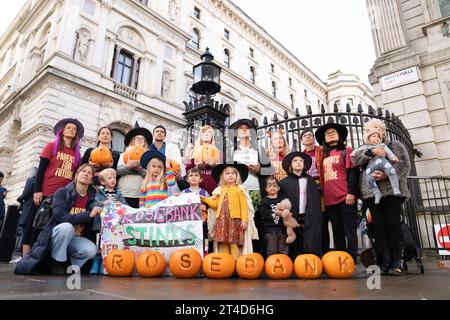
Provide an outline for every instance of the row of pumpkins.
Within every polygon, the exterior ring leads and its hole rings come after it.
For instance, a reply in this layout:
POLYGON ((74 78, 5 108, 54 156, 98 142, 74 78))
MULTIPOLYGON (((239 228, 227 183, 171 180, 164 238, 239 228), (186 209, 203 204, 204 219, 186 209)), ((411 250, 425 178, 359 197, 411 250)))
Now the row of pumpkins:
MULTIPOLYGON (((342 279, 351 277, 355 267, 353 259, 347 252, 339 251, 333 251, 326 254, 321 259, 315 255, 311 254, 299 255, 293 263, 289 256, 282 254, 271 255, 265 262, 261 254, 255 253, 240 256, 237 261, 228 253, 211 253, 206 255, 202 261, 201 255, 194 249, 182 249, 172 253, 169 262, 169 270, 176 278, 193 278, 197 276, 201 268, 206 278, 217 279, 226 279, 232 277, 235 271, 240 278, 247 279, 258 279, 264 270, 269 279, 289 279, 294 271, 298 278, 305 279, 315 279, 320 277, 323 271, 328 277, 342 279)), ((136 265, 137 273, 143 277, 157 277, 163 275, 168 265, 160 252, 144 252, 139 255, 135 264, 135 253, 127 250, 112 250, 106 258, 105 265, 107 271, 110 276, 132 276, 136 265)))

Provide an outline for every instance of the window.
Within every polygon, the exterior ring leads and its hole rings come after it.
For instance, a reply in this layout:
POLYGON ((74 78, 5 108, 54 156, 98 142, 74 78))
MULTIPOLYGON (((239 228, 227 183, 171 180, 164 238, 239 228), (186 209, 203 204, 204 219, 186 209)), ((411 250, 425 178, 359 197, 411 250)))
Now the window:
POLYGON ((197 48, 195 49, 200 49, 200 34, 198 30, 194 28, 193 30, 191 43, 192 47, 197 48))
POLYGON ((274 98, 276 98, 277 91, 276 84, 273 80, 272 83, 272 93, 274 98))
POLYGON ((255 69, 252 65, 252 67, 250 67, 250 79, 253 85, 254 83, 255 85, 255 69))
POLYGON ((292 79, 293 78, 289 77, 289 86, 292 86, 292 79))
POLYGON ((227 48, 226 50, 225 48, 224 53, 224 63, 227 68, 230 68, 230 54, 227 48))
POLYGON ((249 53, 251 58, 254 58, 254 49, 253 48, 249 48, 249 53))
POLYGON ((348 104, 351 106, 353 106, 353 98, 348 98, 348 104))
POLYGON ((224 37, 226 40, 230 40, 230 31, 226 29, 224 29, 224 37))
POLYGON ((133 61, 133 57, 129 54, 122 50, 119 55, 115 80, 125 85, 126 85, 130 86, 131 84, 132 79, 133 61))
POLYGON ((450 15, 450 1, 448 0, 438 0, 441 13, 442 16, 445 16, 450 15))
POLYGON ((295 101, 294 96, 293 94, 290 94, 290 98, 291 106, 293 109, 295 105, 295 101))
POLYGON ((271 64, 271 72, 274 73, 275 71, 275 65, 273 64, 271 64))
POLYGON ((194 7, 193 13, 193 17, 199 20, 200 20, 200 18, 201 10, 199 9, 200 8, 194 7))
POLYGON ((124 152, 125 148, 124 142, 125 136, 121 131, 114 129, 112 131, 113 134, 112 139, 112 149, 121 153, 124 152))

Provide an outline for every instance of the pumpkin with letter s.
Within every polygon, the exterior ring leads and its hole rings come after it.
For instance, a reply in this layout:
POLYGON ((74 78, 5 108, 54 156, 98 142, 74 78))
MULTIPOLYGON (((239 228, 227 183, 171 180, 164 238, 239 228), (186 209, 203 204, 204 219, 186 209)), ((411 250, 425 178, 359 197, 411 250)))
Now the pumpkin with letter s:
POLYGON ((143 277, 154 277, 161 276, 164 272, 166 268, 166 262, 163 255, 159 252, 148 251, 141 253, 138 257, 136 268, 139 275, 143 277))
POLYGON ((343 279, 351 277, 354 271, 355 265, 354 261, 352 257, 349 253, 342 251, 331 251, 326 254, 322 257, 323 269, 327 276, 331 278, 343 279))
POLYGON ((265 263, 265 271, 268 277, 272 279, 287 279, 291 277, 293 270, 293 263, 289 256, 284 254, 275 254, 268 257, 265 263))
POLYGON ((140 160, 142 156, 146 151, 145 148, 138 146, 131 146, 133 147, 128 147, 124 153, 123 158, 125 164, 127 164, 131 159, 131 161, 136 160, 140 160))
POLYGON ((245 279, 257 279, 260 277, 265 265, 264 259, 262 255, 258 253, 250 253, 252 254, 243 255, 239 257, 236 263, 236 270, 239 277, 245 279))
POLYGON ((107 271, 110 276, 123 277, 132 276, 135 266, 135 254, 128 250, 113 250, 107 255, 105 263, 105 267, 107 271))
POLYGON ((213 279, 223 279, 230 278, 233 274, 235 270, 235 262, 234 257, 227 253, 211 253, 206 255, 203 261, 203 271, 206 277, 213 279))
POLYGON ((299 256, 295 259, 294 266, 294 271, 297 277, 301 279, 316 279, 320 277, 322 273, 323 268, 321 259, 317 256, 313 254, 304 254, 299 256))
POLYGON ((90 162, 100 165, 110 164, 114 162, 113 161, 112 154, 110 149, 102 146, 101 146, 92 150, 90 156, 90 162))
POLYGON ((171 272, 175 277, 180 278, 192 278, 196 276, 200 270, 202 266, 202 258, 199 252, 194 249, 182 249, 173 252, 169 260, 169 268, 171 272))

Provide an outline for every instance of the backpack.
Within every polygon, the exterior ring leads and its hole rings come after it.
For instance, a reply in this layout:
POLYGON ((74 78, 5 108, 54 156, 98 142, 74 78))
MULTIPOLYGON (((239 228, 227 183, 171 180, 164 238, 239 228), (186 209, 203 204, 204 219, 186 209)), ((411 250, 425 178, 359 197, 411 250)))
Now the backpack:
POLYGON ((42 230, 48 222, 52 216, 52 207, 53 195, 48 197, 47 197, 42 203, 39 208, 34 219, 32 227, 39 230, 42 230))

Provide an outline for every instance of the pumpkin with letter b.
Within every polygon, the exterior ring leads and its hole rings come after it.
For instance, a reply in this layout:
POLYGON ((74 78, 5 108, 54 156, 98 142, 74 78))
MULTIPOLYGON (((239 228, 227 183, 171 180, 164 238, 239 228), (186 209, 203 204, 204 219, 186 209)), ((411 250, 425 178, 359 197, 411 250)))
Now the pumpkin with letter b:
POLYGON ((239 257, 236 264, 236 270, 239 277, 245 279, 257 279, 260 277, 265 265, 264 261, 263 256, 257 253, 253 253, 245 255, 239 257))
POLYGON ((135 267, 135 254, 128 250, 113 250, 108 254, 106 258, 105 265, 107 271, 110 276, 125 277, 132 275, 135 267))
POLYGON ((166 268, 166 262, 163 255, 159 252, 147 251, 149 252, 144 252, 139 255, 136 267, 138 274, 143 277, 156 277, 161 276, 164 272, 166 268))
POLYGON ((183 249, 173 252, 169 261, 169 268, 171 272, 175 277, 180 278, 192 278, 196 276, 200 270, 202 266, 202 258, 199 252, 194 249, 183 249))
POLYGON ((331 251, 326 254, 322 257, 322 261, 324 270, 328 277, 333 278, 343 279, 351 277, 354 271, 355 265, 354 261, 351 255, 346 252, 342 251, 331 251))
POLYGON ((131 146, 133 147, 128 147, 124 153, 123 159, 125 164, 127 164, 131 159, 131 161, 136 160, 140 160, 142 156, 146 151, 145 148, 138 146, 131 146))
POLYGON ((317 256, 313 254, 304 254, 299 256, 295 259, 294 266, 294 271, 297 277, 303 279, 316 279, 320 277, 322 273, 323 268, 321 259, 317 256))
POLYGON ((233 274, 235 270, 235 262, 234 257, 227 253, 211 253, 206 255, 203 261, 203 271, 206 277, 214 279, 223 279, 230 278, 233 274))
POLYGON ((293 263, 289 256, 284 254, 275 254, 268 257, 265 263, 265 271, 268 277, 272 279, 287 279, 291 277, 293 270, 293 263))
POLYGON ((90 158, 89 160, 93 163, 100 165, 110 164, 113 163, 112 153, 111 153, 110 149, 102 146, 96 148, 91 151, 90 158))

